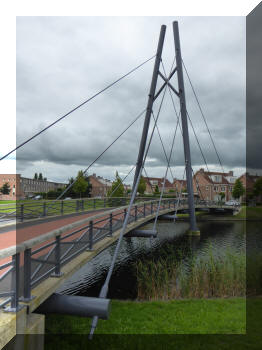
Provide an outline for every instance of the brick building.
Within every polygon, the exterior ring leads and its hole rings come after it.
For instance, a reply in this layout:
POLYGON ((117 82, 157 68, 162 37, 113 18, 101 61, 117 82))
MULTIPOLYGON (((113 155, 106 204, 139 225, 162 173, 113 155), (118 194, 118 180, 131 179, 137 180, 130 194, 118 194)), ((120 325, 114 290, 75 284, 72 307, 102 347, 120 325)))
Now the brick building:
POLYGON ((91 195, 91 197, 106 197, 108 190, 111 189, 112 185, 112 183, 110 180, 104 179, 104 178, 100 176, 96 176, 96 174, 94 174, 89 176, 89 181, 92 186, 91 195))
POLYGON ((173 183, 173 187, 176 195, 179 195, 180 191, 183 192, 185 192, 187 188, 186 180, 174 179, 173 183))
POLYGON ((216 172, 207 172, 203 170, 205 169, 201 169, 196 172, 193 178, 193 184, 194 192, 198 192, 200 199, 207 200, 214 200, 216 201, 220 199, 219 193, 224 192, 225 196, 224 200, 226 201, 232 199, 232 195, 233 187, 237 177, 233 175, 233 171, 229 171, 228 173, 216 172))
MULTIPOLYGON (((148 177, 144 177, 144 178, 146 182, 146 187, 145 194, 150 194, 154 193, 157 185, 160 193, 161 192, 164 182, 164 178, 148 177)), ((167 179, 166 178, 165 184, 164 193, 169 193, 170 190, 174 190, 174 187, 171 182, 167 179)))
MULTIPOLYGON (((255 182, 262 176, 254 175, 252 175, 247 172, 246 172, 239 177, 239 178, 243 185, 245 189, 245 194, 241 197, 241 201, 245 201, 247 196, 251 195, 252 197, 252 194, 255 182)), ((257 198, 258 201, 261 201, 261 198, 257 198)))
POLYGON ((57 190, 58 188, 62 188, 67 184, 41 180, 39 180, 22 177, 21 174, 0 174, 0 187, 2 187, 4 183, 8 183, 10 187, 11 191, 10 191, 9 195, 4 195, 0 193, 0 199, 5 200, 14 200, 26 198, 35 195, 36 193, 43 192, 47 193, 51 190, 57 190))

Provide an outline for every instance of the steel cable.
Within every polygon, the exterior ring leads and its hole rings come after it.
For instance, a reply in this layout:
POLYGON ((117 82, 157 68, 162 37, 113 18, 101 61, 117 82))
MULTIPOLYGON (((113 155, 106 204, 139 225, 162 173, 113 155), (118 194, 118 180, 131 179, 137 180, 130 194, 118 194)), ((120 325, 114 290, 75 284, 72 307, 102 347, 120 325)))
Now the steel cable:
POLYGON ((65 114, 34 135, 6 154, 2 157, 1 156, 0 161, 4 159, 9 156, 9 155, 23 146, 38 136, 51 127, 56 124, 63 119, 93 99, 123 79, 142 66, 154 58, 157 55, 154 55, 142 63, 131 70, 127 73, 116 80, 86 100, 65 114))

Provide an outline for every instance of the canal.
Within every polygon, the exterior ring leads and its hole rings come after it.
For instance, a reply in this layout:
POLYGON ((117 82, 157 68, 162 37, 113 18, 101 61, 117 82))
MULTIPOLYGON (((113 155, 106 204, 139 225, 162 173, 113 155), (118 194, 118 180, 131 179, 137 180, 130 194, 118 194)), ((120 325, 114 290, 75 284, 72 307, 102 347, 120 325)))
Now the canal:
MULTIPOLYGON (((246 246, 246 221, 225 221, 217 220, 199 222, 198 226, 201 232, 201 237, 190 237, 185 234, 189 226, 189 222, 181 222, 159 221, 157 225, 158 237, 154 239, 140 238, 124 238, 121 247, 115 268, 110 283, 108 297, 118 299, 136 299, 137 295, 137 281, 135 267, 135 263, 139 260, 156 259, 168 251, 168 254, 174 254, 177 258, 182 260, 186 263, 188 256, 198 257, 207 255, 211 245, 214 253, 220 255, 225 253, 228 249, 238 252, 245 252, 246 246)), ((98 296, 100 290, 104 282, 115 249, 116 243, 115 243, 102 252, 78 271, 59 288, 58 292, 65 294, 70 294, 86 296, 98 296)), ((249 239, 249 248, 261 250, 262 246, 259 239, 262 227, 262 222, 249 222, 249 239)), ((148 223, 145 228, 151 228, 153 223, 148 223)))

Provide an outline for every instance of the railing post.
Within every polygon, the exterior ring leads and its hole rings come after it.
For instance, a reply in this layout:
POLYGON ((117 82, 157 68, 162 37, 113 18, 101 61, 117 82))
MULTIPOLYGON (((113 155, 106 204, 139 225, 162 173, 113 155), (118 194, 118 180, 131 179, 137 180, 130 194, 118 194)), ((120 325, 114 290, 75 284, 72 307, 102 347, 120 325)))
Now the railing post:
POLYGON ((46 214, 46 202, 43 202, 43 215, 45 218, 46 214))
POLYGON ((61 260, 60 262, 61 252, 60 235, 58 236, 56 236, 55 256, 55 272, 52 274, 50 275, 53 277, 58 277, 62 276, 61 269, 61 260))
POLYGON ((19 283, 20 279, 19 277, 20 253, 17 253, 12 256, 12 261, 13 267, 11 279, 11 290, 13 294, 11 298, 11 302, 10 307, 8 307, 4 310, 7 311, 12 312, 16 312, 23 306, 19 305, 19 283))
POLYGON ((20 211, 21 209, 21 222, 23 222, 24 218, 24 204, 21 204, 20 211))
POLYGON ((96 206, 96 198, 94 198, 93 201, 93 207, 95 210, 96 206))
POLYGON ((127 213, 127 209, 125 207, 124 212, 124 220, 126 217, 127 213))
POLYGON ((143 215, 145 218, 146 214, 146 205, 144 202, 143 209, 143 215))
POLYGON ((82 199, 82 208, 81 208, 83 212, 84 210, 84 199, 82 199))
POLYGON ((137 221, 137 205, 135 205, 135 221, 137 221))
POLYGON ((24 251, 24 286, 23 290, 24 290, 23 294, 23 298, 20 299, 23 301, 29 301, 33 299, 33 298, 31 295, 31 248, 29 248, 24 251))
POLYGON ((63 215, 63 210, 64 202, 65 201, 61 200, 61 215, 63 215))
POLYGON ((113 216, 111 212, 109 215, 109 232, 108 236, 112 236, 113 234, 113 216))
POLYGON ((89 224, 89 250, 91 251, 93 248, 93 221, 90 221, 89 224))
POLYGON ((79 208, 79 203, 77 199, 76 201, 76 212, 78 212, 79 208))
POLYGON ((104 198, 104 208, 106 208, 106 198, 104 198))
POLYGON ((153 213, 153 202, 151 200, 151 210, 150 208, 151 212, 151 216, 153 213))

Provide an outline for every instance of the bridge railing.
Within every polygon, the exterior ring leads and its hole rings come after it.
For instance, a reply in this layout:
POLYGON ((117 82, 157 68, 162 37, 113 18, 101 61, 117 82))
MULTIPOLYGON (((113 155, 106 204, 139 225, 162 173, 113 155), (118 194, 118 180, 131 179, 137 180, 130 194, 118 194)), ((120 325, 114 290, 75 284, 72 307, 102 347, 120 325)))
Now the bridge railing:
MULTIPOLYGON (((18 222, 22 222, 27 220, 45 217, 57 216, 88 211, 91 210, 101 209, 124 206, 128 204, 131 198, 127 197, 116 197, 110 198, 106 197, 104 198, 91 198, 51 201, 53 200, 40 201, 36 200, 5 204, 0 204, 0 222, 9 221, 14 219, 18 222)), ((143 201, 152 200, 152 197, 138 197, 135 202, 143 201)))
MULTIPOLYGON (((0 250, 0 307, 3 307, 10 303, 9 310, 14 311, 19 309, 19 300, 24 301, 30 301, 32 297, 31 290, 44 280, 51 276, 56 277, 61 277, 61 267, 83 252, 92 250, 94 245, 108 236, 112 236, 114 232, 121 228, 128 209, 128 204, 78 221, 21 243, 15 246, 0 250)), ((132 206, 129 224, 143 218, 155 214, 158 206, 158 200, 149 200, 136 203, 132 206)), ((163 199, 159 210, 170 209, 175 209, 177 200, 173 199, 163 199)), ((179 204, 186 204, 183 201, 179 204)))
MULTIPOLYGON (((14 246, 0 250, 0 308, 5 306, 10 303, 9 309, 12 311, 19 309, 19 299, 23 301, 28 301, 32 299, 31 290, 44 280, 51 276, 56 277, 61 277, 61 267, 81 253, 87 250, 91 251, 94 245, 108 236, 112 236, 115 231, 119 230, 122 226, 127 213, 128 205, 124 206, 102 212, 96 215, 86 218, 31 239, 14 246)), ((157 211, 159 199, 134 203, 132 207, 129 219, 129 224, 143 218, 153 216, 157 211)), ((187 199, 180 200, 179 205, 177 199, 171 198, 162 200, 160 208, 160 215, 163 210, 187 209, 187 199)), ((196 206, 211 207, 219 207, 218 203, 213 201, 202 201, 196 200, 196 206)))

